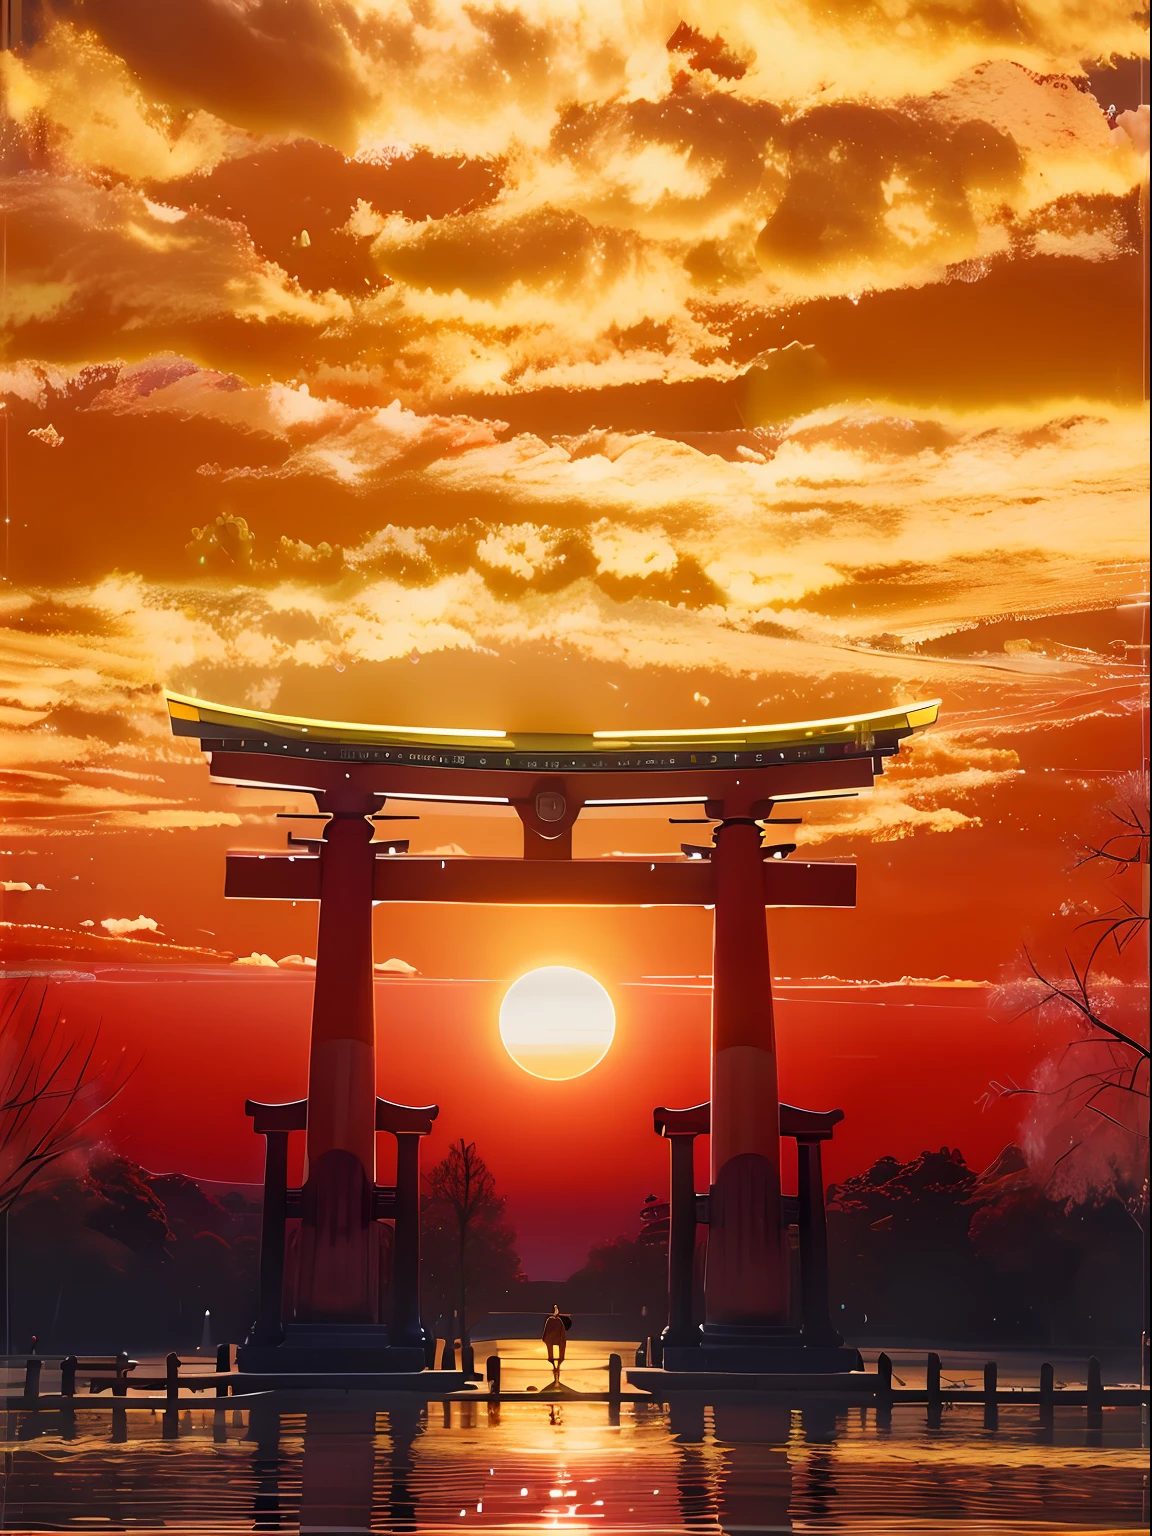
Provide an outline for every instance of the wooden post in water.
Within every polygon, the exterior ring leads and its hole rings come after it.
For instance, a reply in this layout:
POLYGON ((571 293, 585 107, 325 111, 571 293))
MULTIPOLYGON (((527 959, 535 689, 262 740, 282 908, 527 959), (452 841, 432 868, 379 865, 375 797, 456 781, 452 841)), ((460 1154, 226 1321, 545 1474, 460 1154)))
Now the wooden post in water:
MULTIPOLYGON (((226 1417, 223 1402, 227 1397, 230 1383, 226 1380, 217 1380, 215 1391, 217 1403, 213 1416, 213 1443, 226 1443, 227 1437, 226 1417)), ((233 1368, 235 1346, 226 1343, 216 1346, 216 1370, 218 1375, 230 1374, 233 1368)))
POLYGON ((881 1352, 877 1359, 876 1424, 878 1429, 890 1430, 892 1417, 893 1391, 892 1383, 893 1375, 893 1365, 890 1357, 885 1352, 881 1352))
POLYGON ((1051 1424, 1054 1414, 1054 1369, 1051 1363, 1046 1362, 1041 1365, 1039 1380, 1039 1415, 1042 1422, 1051 1424))
POLYGON ((927 1358, 926 1382, 928 1407, 927 1416, 929 1427, 939 1428, 941 1420, 942 1404, 941 1379, 941 1362, 938 1353, 930 1352, 927 1358))
POLYGON ((621 1357, 617 1354, 611 1353, 608 1360, 608 1393, 610 1402, 619 1403, 621 1394, 622 1364, 621 1357))
POLYGON ((887 1353, 881 1352, 877 1359, 877 1376, 878 1380, 877 1393, 877 1400, 891 1402, 892 1392, 893 1363, 887 1353))
POLYGON ((78 1361, 76 1355, 70 1355, 61 1361, 61 1395, 65 1397, 75 1396, 78 1361))
POLYGON ((498 1355, 489 1356, 486 1362, 486 1376, 489 1384, 490 1394, 493 1398, 498 1398, 500 1394, 501 1374, 501 1361, 498 1355))
POLYGON ((1090 1428, 1102 1428, 1102 1412, 1104 1401, 1104 1393, 1100 1362, 1097 1357, 1091 1357, 1088 1362, 1087 1375, 1087 1419, 1090 1428))
POLYGON ((42 1361, 36 1357, 27 1359, 23 1395, 25 1403, 34 1405, 38 1403, 39 1396, 42 1361))
POLYGON ((997 1392, 998 1369, 996 1361, 988 1361, 984 1367, 984 1427, 992 1429, 996 1428, 998 1423, 997 1392))
POLYGON ((163 1416, 162 1437, 166 1439, 179 1437, 178 1406, 180 1358, 173 1352, 167 1355, 165 1361, 165 1392, 166 1404, 163 1416))
MULTIPOLYGON (((127 1418, 126 1409, 122 1406, 118 1406, 114 1401, 111 1416, 111 1439, 113 1443, 124 1443, 127 1439, 127 1418)), ((126 1395, 126 1379, 122 1392, 115 1383, 112 1389, 113 1397, 126 1395)))
POLYGON ((118 1352, 115 1358, 115 1380, 111 1389, 113 1395, 122 1397, 127 1395, 128 1382, 127 1375, 130 1357, 127 1352, 122 1350, 118 1352))

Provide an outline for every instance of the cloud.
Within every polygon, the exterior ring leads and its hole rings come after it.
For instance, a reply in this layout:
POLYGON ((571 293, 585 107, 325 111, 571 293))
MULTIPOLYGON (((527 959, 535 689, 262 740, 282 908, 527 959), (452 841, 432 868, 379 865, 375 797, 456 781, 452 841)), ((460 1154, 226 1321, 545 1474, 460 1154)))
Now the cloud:
POLYGON ((135 932, 159 932, 159 925, 157 920, 141 915, 134 919, 126 918, 108 918, 101 920, 100 925, 107 933, 114 937, 124 937, 135 932))
POLYGON ((401 958, 392 957, 385 961, 375 963, 373 967, 374 971, 381 974, 403 976, 412 976, 420 974, 417 968, 401 958))
MULTIPOLYGON (((303 132, 332 141, 346 141, 353 135, 356 112, 369 99, 345 27, 349 14, 320 0, 296 0, 289 12, 274 0, 185 0, 177 14, 161 18, 146 0, 65 0, 55 8, 62 17, 73 17, 76 28, 89 28, 111 54, 118 55, 154 97, 186 113, 210 113, 258 131, 303 132)), ((65 51, 75 35, 68 26, 49 32, 48 48, 65 51)))
POLYGON ((261 968, 278 968, 278 963, 268 955, 254 950, 249 955, 240 957, 232 961, 233 966, 243 966, 261 968))
POLYGON ((9 322, 20 332, 22 346, 34 354, 72 358, 79 352, 115 352, 125 347, 138 356, 180 337, 191 339, 201 327, 223 327, 239 338, 246 326, 323 328, 350 313, 347 300, 333 292, 307 293, 278 267, 259 258, 241 224, 194 212, 175 225, 138 191, 123 183, 110 186, 86 178, 10 177, 2 188, 5 202, 21 233, 9 250, 9 322))
MULTIPOLYGON (((570 104, 657 99, 694 80, 733 95, 801 102, 821 92, 834 100, 849 88, 879 99, 931 91, 977 60, 1016 57, 1042 73, 1076 71, 1082 58, 1137 53, 1144 40, 1139 18, 1125 5, 1050 4, 1037 0, 1001 14, 974 0, 940 7, 915 0, 896 23, 883 5, 763 5, 735 10, 714 0, 691 0, 673 16, 660 0, 589 0, 533 6, 489 0, 465 7, 439 0, 416 7, 384 0, 339 7, 303 0, 287 15, 273 0, 189 0, 177 18, 161 20, 144 0, 58 0, 53 11, 143 82, 149 96, 185 113, 207 112, 258 132, 310 135, 333 143, 423 143, 461 153, 479 144, 491 153, 538 144, 570 104)), ((62 53, 71 34, 58 27, 48 47, 62 53)))
MULTIPOLYGON (((1142 176, 1139 149, 1084 90, 1067 6, 1057 20, 1042 6, 1016 37, 988 44, 979 6, 943 29, 924 7, 904 40, 855 14, 719 15, 704 4, 675 45, 662 6, 563 5, 547 18, 515 6, 424 6, 419 20, 399 5, 295 6, 290 65, 281 60, 283 17, 271 0, 195 0, 175 27, 158 28, 141 0, 74 1, 41 45, 4 64, 24 170, 6 189, 20 230, 8 256, 11 317, 29 354, 65 360, 185 349, 220 368, 292 374, 308 335, 309 369, 386 404, 393 394, 427 409, 467 392, 495 400, 544 392, 729 381, 796 327, 792 304, 968 280, 972 263, 1016 265, 1053 252, 1093 263, 1136 252, 1130 196, 1142 176), (286 84, 306 70, 309 87, 297 94, 286 84), (229 51, 207 59, 207 37, 229 51)), ((1140 30, 1118 11, 1086 49, 1094 54, 1140 30)))
POLYGON ((68 26, 57 26, 38 47, 19 56, 9 51, 0 62, 10 116, 16 124, 45 136, 57 152, 78 168, 111 171, 123 176, 163 181, 212 166, 243 138, 225 123, 204 112, 172 114, 148 99, 124 61, 100 45, 92 33, 80 33, 68 26))
MULTIPOLYGON (((13 592, 0 605, 0 796, 8 816, 50 824, 173 829, 240 825, 245 812, 221 792, 199 805, 170 776, 189 753, 168 734, 160 686, 257 705, 356 718, 379 708, 367 682, 373 668, 451 653, 487 667, 516 647, 550 646, 603 666, 678 671, 715 703, 714 677, 773 676, 777 716, 831 713, 826 691, 848 689, 863 709, 1021 671, 1014 657, 920 654, 917 643, 983 619, 1018 613, 1022 589, 1039 611, 1111 600, 1130 590, 1145 551, 1143 510, 1146 440, 1139 412, 913 413, 879 406, 820 410, 771 435, 761 464, 647 434, 606 433, 550 444, 530 436, 460 445, 455 419, 347 406, 308 394, 288 410, 273 388, 224 387, 184 365, 109 374, 87 400, 120 402, 77 417, 92 441, 91 421, 216 421, 217 397, 226 402, 226 430, 244 444, 284 439, 310 455, 314 473, 278 479, 275 501, 249 507, 261 527, 201 568, 182 528, 150 577, 126 564, 154 527, 127 517, 120 574, 13 592), (352 479, 330 473, 321 516, 316 510, 317 465, 338 448, 357 466, 352 479), (277 537, 272 514, 315 539, 277 537)), ((1091 654, 1043 661, 1046 677, 1100 665, 1091 654)), ((99 524, 95 559, 117 532, 112 519, 99 524)), ((81 477, 98 482, 104 460, 87 458, 81 477)), ((956 791, 982 771, 956 765, 956 791)))
MULTIPOLYGON (((550 443, 526 433, 502 441, 499 427, 460 416, 421 415, 394 403, 385 408, 353 407, 301 387, 249 387, 184 363, 122 369, 89 397, 75 421, 93 445, 55 484, 65 496, 82 483, 117 475, 121 425, 134 431, 227 435, 214 438, 233 465, 197 477, 168 465, 163 494, 176 500, 192 496, 187 525, 166 535, 121 504, 106 520, 77 530, 68 558, 182 562, 188 574, 320 586, 351 576, 346 592, 377 575, 398 580, 406 590, 476 571, 496 596, 570 589, 583 576, 617 599, 649 595, 674 607, 722 605, 730 619, 790 623, 787 609, 805 609, 812 625, 834 620, 839 633, 869 633, 873 595, 908 599, 886 628, 924 616, 924 592, 934 588, 934 614, 945 591, 960 605, 1009 602, 1008 585, 1030 566, 1037 593, 1080 581, 1079 559, 1091 549, 1108 559, 1138 559, 1143 445, 1139 411, 1041 409, 1003 413, 916 412, 880 404, 815 410, 788 426, 761 433, 757 460, 711 451, 707 434, 691 445, 651 434, 597 433, 550 443), (272 483, 292 536, 269 529, 272 483), (202 522, 198 508, 226 498, 230 509, 202 522), (326 485, 322 517, 316 511, 315 484, 326 485), (100 412, 96 439, 87 412, 100 412)), ((148 606, 149 646, 154 655, 174 643, 176 629, 205 661, 223 655, 206 613, 191 624, 148 606)), ((117 583, 110 579, 99 599, 106 610, 117 583)))
POLYGON ((9 892, 27 892, 33 889, 32 885, 28 882, 20 881, 5 880, 0 883, 0 891, 9 892))
POLYGON ((921 833, 948 833, 981 827, 983 817, 976 813, 976 804, 985 805, 995 793, 1016 782, 1020 773, 1018 756, 1015 750, 975 745, 960 735, 936 729, 905 743, 898 755, 887 761, 872 790, 857 799, 808 806, 805 825, 795 830, 796 846, 811 849, 842 838, 859 838, 874 842, 897 841, 921 833))

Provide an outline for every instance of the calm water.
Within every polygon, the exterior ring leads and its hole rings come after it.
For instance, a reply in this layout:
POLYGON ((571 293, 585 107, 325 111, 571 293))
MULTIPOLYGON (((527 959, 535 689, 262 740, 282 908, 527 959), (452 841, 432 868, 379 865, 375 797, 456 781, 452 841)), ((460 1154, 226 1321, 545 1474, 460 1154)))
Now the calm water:
POLYGON ((1086 1429, 1084 1410, 1059 1409, 1053 1428, 1040 1428, 1035 1408, 1001 1408, 998 1428, 985 1428, 979 1406, 945 1411, 938 1429, 928 1429, 923 1408, 896 1407, 887 1427, 872 1409, 795 1409, 734 1404, 695 1405, 674 1409, 626 1401, 614 1417, 605 1403, 418 1403, 393 1401, 383 1410, 336 1407, 281 1414, 270 1406, 182 1413, 179 1439, 163 1439, 161 1416, 138 1411, 127 1415, 127 1439, 114 1443, 109 1412, 79 1412, 73 1439, 62 1439, 54 1415, 36 1423, 9 1415, 3 1458, 0 1530, 240 1531, 463 1531, 469 1528, 606 1532, 976 1532, 1124 1530, 1147 1528, 1148 1467, 1138 1408, 1105 1411, 1102 1430, 1086 1429))

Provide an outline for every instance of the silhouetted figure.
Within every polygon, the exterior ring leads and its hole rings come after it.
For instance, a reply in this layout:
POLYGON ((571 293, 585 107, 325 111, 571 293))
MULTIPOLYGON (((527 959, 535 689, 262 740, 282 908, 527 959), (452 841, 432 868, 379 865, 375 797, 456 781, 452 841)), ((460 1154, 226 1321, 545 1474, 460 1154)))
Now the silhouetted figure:
POLYGON ((552 1312, 546 1319, 541 1337, 547 1349, 549 1363, 553 1369, 555 1383, 559 1383, 559 1373, 565 1357, 567 1332, 571 1325, 571 1318, 560 1313, 558 1305, 554 1304, 552 1312))

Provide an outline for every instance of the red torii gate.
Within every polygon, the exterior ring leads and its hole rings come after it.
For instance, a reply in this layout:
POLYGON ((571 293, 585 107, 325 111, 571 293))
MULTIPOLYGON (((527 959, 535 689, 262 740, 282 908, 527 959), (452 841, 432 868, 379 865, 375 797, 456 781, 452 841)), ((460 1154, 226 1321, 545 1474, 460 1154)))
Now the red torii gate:
POLYGON ((376 1116, 372 906, 384 902, 713 906, 714 910, 709 1236, 703 1337, 715 1370, 714 1348, 731 1352, 731 1368, 765 1368, 761 1350, 797 1341, 789 1324, 788 1257, 780 1201, 780 1119, 765 906, 854 906, 855 865, 786 861, 794 845, 763 846, 763 830, 781 802, 847 795, 869 787, 905 736, 936 719, 938 700, 871 715, 771 727, 551 736, 345 724, 249 712, 168 694, 173 733, 198 738, 218 783, 310 793, 326 823, 321 836, 292 838, 285 854, 229 854, 225 893, 232 897, 320 902, 306 1120, 307 1174, 299 1204, 301 1223, 296 1323, 316 1346, 354 1340, 370 1369, 412 1367, 418 1340, 402 1329, 404 1349, 381 1352, 388 1339, 378 1315, 373 1232, 376 1116), (523 822, 523 859, 412 857, 405 841, 373 838, 390 800, 509 804, 523 822), (571 859, 572 826, 585 806, 702 804, 714 828, 710 846, 681 845, 686 859, 571 859))

